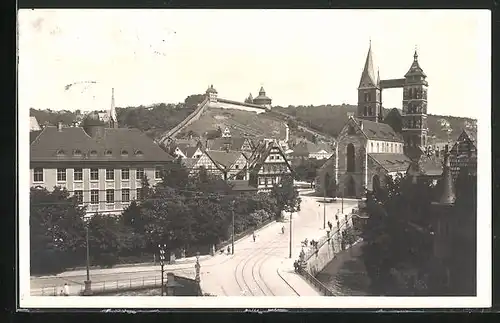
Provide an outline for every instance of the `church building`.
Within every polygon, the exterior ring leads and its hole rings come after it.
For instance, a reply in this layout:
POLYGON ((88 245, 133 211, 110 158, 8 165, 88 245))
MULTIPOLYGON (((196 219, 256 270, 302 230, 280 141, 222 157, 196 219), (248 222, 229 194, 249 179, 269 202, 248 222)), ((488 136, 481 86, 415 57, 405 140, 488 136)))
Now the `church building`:
POLYGON ((375 73, 372 55, 372 49, 370 44, 358 88, 358 102, 356 115, 350 117, 338 136, 336 150, 330 159, 319 169, 316 187, 317 192, 324 192, 333 177, 337 186, 337 196, 356 198, 364 197, 365 190, 372 190, 377 186, 382 185, 387 175, 393 176, 398 173, 406 173, 411 164, 415 164, 414 169, 420 173, 426 174, 423 168, 436 163, 428 163, 427 160, 436 158, 435 154, 428 151, 427 146, 428 131, 427 124, 427 89, 428 85, 425 74, 419 64, 417 51, 415 51, 412 64, 403 78, 397 79, 381 80, 379 72, 375 73), (383 89, 398 88, 403 88, 402 114, 395 108, 390 113, 398 117, 385 118, 382 102, 383 89), (396 125, 394 120, 400 118, 401 126, 396 125))

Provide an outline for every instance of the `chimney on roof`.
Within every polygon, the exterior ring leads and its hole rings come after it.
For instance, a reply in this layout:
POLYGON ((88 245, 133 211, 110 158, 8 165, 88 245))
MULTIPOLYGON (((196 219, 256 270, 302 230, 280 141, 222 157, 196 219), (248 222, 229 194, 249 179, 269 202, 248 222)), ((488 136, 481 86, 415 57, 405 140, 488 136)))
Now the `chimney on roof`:
POLYGON ((57 125, 58 131, 61 132, 63 127, 63 125, 62 121, 59 121, 57 125))

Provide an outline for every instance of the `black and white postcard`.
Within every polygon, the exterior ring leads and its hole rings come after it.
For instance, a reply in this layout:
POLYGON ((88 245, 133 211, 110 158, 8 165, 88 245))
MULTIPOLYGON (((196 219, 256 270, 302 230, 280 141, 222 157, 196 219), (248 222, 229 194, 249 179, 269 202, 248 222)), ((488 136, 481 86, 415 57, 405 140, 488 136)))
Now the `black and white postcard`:
POLYGON ((490 12, 485 10, 48 10, 20 10, 18 16, 19 190, 19 282, 21 307, 152 308, 383 308, 491 307, 491 81, 490 12))

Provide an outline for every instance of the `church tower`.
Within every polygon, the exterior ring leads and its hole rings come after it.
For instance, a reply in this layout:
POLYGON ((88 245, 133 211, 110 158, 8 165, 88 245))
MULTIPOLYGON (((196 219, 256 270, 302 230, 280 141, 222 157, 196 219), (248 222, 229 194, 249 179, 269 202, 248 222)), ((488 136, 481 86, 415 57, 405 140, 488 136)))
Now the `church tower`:
POLYGON ((403 92, 403 104, 402 115, 403 125, 402 130, 406 153, 411 158, 419 158, 425 149, 427 142, 428 131, 427 124, 427 94, 428 84, 426 80, 426 76, 419 64, 417 51, 415 49, 414 60, 409 70, 405 75, 405 80, 403 92))
POLYGON ((371 41, 370 44, 363 71, 358 89, 358 98, 357 117, 359 118, 376 122, 382 121, 383 116, 382 115, 380 80, 379 75, 376 76, 374 70, 371 46, 371 41))
POLYGON ((114 88, 112 88, 111 107, 110 106, 109 117, 109 128, 118 128, 117 116, 116 115, 115 105, 114 88))

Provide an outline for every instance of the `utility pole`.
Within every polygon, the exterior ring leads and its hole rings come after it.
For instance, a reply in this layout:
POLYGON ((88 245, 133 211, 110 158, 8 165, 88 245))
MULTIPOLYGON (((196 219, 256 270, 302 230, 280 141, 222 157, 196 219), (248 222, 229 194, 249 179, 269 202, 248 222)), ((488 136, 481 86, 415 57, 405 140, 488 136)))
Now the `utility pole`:
POLYGON ((234 254, 234 244, 235 226, 235 222, 234 205, 234 199, 232 202, 231 213, 232 211, 232 247, 231 252, 233 256, 234 254))
POLYGON ((289 258, 292 258, 292 213, 290 210, 290 218, 289 223, 290 221, 290 227, 289 232, 290 230, 289 248, 289 258))
POLYGON ((160 244, 158 245, 160 258, 161 276, 161 296, 164 296, 164 270, 165 252, 166 246, 165 244, 161 245, 160 244))
POLYGON ((85 222, 86 240, 86 280, 84 283, 84 290, 83 294, 87 296, 93 295, 92 294, 91 286, 90 273, 90 262, 89 241, 89 221, 88 218, 85 222))

